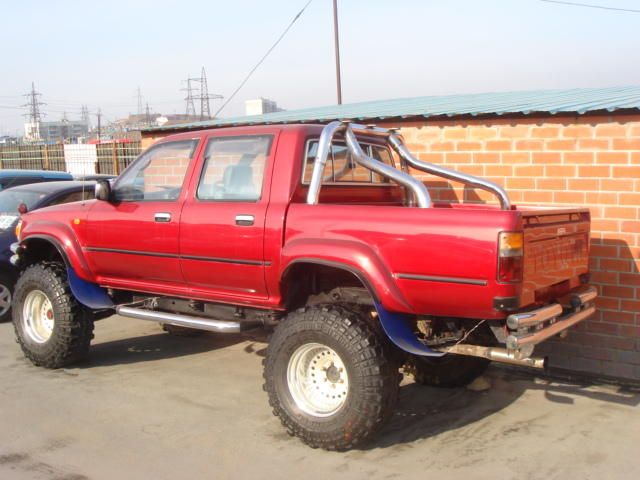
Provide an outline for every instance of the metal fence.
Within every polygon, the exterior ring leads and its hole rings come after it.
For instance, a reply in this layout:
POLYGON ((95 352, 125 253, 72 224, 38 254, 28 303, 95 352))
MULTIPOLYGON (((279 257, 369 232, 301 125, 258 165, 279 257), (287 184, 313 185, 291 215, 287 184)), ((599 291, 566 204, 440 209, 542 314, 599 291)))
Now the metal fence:
MULTIPOLYGON (((48 170, 69 171, 70 167, 65 160, 65 146, 60 144, 52 145, 39 145, 22 144, 16 145, 0 146, 0 169, 29 169, 48 170)), ((95 145, 95 155, 87 156, 86 161, 88 167, 87 171, 95 170, 95 173, 112 174, 117 175, 141 153, 141 145, 139 141, 124 143, 108 143, 95 145)), ((79 161, 75 157, 74 162, 79 161)))

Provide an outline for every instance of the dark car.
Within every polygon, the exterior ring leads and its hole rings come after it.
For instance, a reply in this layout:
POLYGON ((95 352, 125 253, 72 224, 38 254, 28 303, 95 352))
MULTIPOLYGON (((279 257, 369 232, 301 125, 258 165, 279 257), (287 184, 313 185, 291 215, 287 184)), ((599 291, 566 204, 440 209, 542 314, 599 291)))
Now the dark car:
POLYGON ((74 180, 92 181, 99 180, 111 180, 116 178, 116 175, 106 174, 99 174, 74 174, 73 177, 74 180))
POLYGON ((18 186, 0 191, 0 322, 9 320, 11 303, 12 291, 16 279, 17 269, 8 262, 11 256, 10 245, 16 241, 15 228, 20 216, 19 210, 31 211, 43 207, 78 201, 94 198, 95 182, 67 181, 46 181, 18 186))
POLYGON ((69 173, 60 171, 34 170, 2 169, 0 172, 0 191, 16 186, 44 182, 60 181, 69 180, 73 180, 73 176, 69 173))

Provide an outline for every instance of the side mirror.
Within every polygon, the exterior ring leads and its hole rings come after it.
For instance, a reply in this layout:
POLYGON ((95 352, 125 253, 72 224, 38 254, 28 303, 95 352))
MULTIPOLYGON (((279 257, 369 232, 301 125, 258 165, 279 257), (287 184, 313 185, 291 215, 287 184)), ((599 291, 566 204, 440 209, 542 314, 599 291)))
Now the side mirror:
POLYGON ((20 203, 18 207, 18 211, 22 216, 22 214, 26 214, 28 212, 28 208, 26 204, 24 203, 20 203))
POLYGON ((108 180, 101 179, 96 182, 95 189, 95 199, 103 201, 110 201, 111 197, 111 186, 108 180))

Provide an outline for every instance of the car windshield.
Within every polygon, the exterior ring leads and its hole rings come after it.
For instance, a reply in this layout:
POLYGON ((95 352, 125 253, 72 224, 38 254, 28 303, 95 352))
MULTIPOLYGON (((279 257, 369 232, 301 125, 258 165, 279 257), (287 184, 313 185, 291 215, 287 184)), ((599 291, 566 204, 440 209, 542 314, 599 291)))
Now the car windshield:
POLYGON ((41 192, 31 191, 21 189, 17 190, 8 189, 0 192, 0 230, 6 230, 12 227, 19 218, 18 208, 20 204, 24 203, 29 211, 33 206, 37 204, 39 200, 47 194, 41 192))

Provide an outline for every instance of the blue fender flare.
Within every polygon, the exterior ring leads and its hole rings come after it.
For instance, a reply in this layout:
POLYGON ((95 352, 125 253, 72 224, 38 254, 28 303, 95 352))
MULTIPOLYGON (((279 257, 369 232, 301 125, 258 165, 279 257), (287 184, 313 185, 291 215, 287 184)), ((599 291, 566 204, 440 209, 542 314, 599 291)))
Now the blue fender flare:
POLYGON ((380 303, 375 302, 375 307, 383 329, 390 340, 398 347, 406 352, 419 356, 442 357, 445 353, 433 350, 419 341, 414 332, 413 323, 410 316, 405 314, 387 311, 380 303))
POLYGON ((71 267, 67 267, 67 274, 70 287, 72 293, 78 302, 89 308, 96 310, 114 308, 115 306, 112 300, 107 293, 106 289, 94 283, 88 282, 80 278, 71 267))

